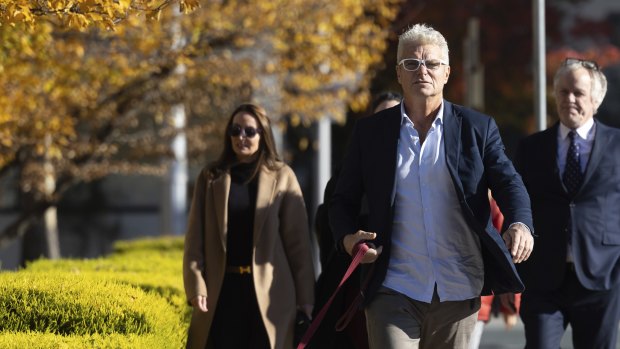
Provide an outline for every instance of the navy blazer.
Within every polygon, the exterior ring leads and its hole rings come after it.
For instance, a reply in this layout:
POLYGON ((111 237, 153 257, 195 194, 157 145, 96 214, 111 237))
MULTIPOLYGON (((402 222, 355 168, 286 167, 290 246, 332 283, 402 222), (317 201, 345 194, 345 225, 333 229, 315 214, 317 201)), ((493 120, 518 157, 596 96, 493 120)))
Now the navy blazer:
MULTIPOLYGON (((485 271, 482 294, 513 292, 521 292, 524 286, 517 273, 511 257, 501 237, 492 225, 487 191, 489 187, 505 218, 506 225, 515 222, 523 222, 533 230, 529 198, 521 178, 506 155, 497 126, 491 117, 444 100, 444 128, 443 139, 447 166, 455 188, 462 211, 469 225, 480 237, 485 271)), ((336 189, 329 206, 330 224, 336 241, 341 241, 346 234, 351 234, 357 231, 356 221, 362 196, 366 195, 368 203, 368 231, 378 233, 374 245, 383 246, 383 252, 375 263, 375 270, 367 290, 365 302, 369 302, 385 278, 389 261, 394 210, 392 198, 395 182, 395 175, 401 120, 400 104, 357 122, 346 154, 336 189)))
POLYGON ((583 286, 592 290, 608 290, 619 284, 620 280, 620 130, 606 126, 595 119, 596 131, 593 145, 581 188, 571 201, 563 184, 557 158, 559 123, 546 130, 534 134, 521 141, 516 154, 515 165, 522 176, 530 195, 535 226, 538 236, 535 248, 529 260, 519 265, 518 269, 526 287, 533 290, 553 290, 560 287, 566 270, 567 244, 568 238, 572 239, 572 251, 577 277, 583 286), (569 234, 569 224, 573 227, 573 234, 569 234))

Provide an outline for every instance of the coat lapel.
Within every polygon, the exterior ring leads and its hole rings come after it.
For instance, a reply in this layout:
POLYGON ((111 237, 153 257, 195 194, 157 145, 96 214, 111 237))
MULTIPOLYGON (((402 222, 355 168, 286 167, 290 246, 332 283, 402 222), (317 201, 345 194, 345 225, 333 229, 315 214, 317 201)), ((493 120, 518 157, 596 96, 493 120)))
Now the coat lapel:
POLYGON ((389 205, 391 207, 394 205, 396 192, 396 173, 400 139, 400 129, 402 121, 402 117, 400 104, 393 108, 394 112, 386 116, 388 125, 385 137, 381 137, 386 141, 384 143, 387 147, 385 151, 382 149, 378 153, 379 161, 385 160, 386 161, 385 165, 379 167, 382 172, 387 174, 386 180, 379 181, 378 185, 385 185, 385 189, 381 188, 381 190, 390 190, 391 193, 389 205), (385 154, 391 154, 391 157, 386 157, 385 154), (387 173, 383 171, 388 171, 387 173))
POLYGON ((604 152, 607 148, 607 146, 609 139, 606 134, 605 126, 595 120, 596 126, 597 127, 595 135, 591 153, 586 168, 584 175, 583 182, 581 186, 583 188, 588 181, 591 177, 593 172, 597 168, 600 161, 604 152))
POLYGON ((458 171, 457 171, 459 159, 461 152, 461 143, 460 138, 462 119, 460 115, 456 114, 451 103, 444 100, 444 112, 443 116, 444 130, 444 149, 447 167, 453 179, 453 182, 457 185, 460 192, 463 192, 462 182, 459 179, 458 171))
POLYGON ((568 192, 564 186, 562 178, 562 172, 559 167, 558 150, 559 145, 558 143, 559 121, 554 126, 546 131, 546 138, 544 141, 545 144, 539 149, 542 159, 543 160, 538 162, 541 166, 546 167, 540 172, 545 173, 553 174, 553 183, 558 185, 564 192, 568 192))
POLYGON ((275 191, 277 180, 276 176, 274 172, 263 167, 258 175, 258 184, 254 222, 253 242, 255 247, 262 231, 262 228, 268 215, 268 211, 271 205, 275 191))
POLYGON ((216 212, 217 220, 219 229, 218 230, 223 249, 226 252, 227 218, 228 201, 231 181, 230 173, 227 172, 213 181, 214 205, 216 212), (222 203, 224 204, 217 204, 222 203))

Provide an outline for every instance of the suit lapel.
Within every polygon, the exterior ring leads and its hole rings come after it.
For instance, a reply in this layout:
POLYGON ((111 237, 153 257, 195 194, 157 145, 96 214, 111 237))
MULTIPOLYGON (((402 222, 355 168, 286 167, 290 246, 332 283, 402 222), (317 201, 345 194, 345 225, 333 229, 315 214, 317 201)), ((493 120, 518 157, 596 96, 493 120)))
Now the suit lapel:
POLYGON ((379 150, 377 161, 386 161, 383 166, 379 165, 377 168, 381 169, 382 173, 386 175, 385 180, 379 182, 385 185, 381 190, 386 190, 387 193, 391 193, 390 197, 389 206, 393 206, 394 204, 396 191, 396 174, 400 137, 400 129, 402 121, 401 106, 400 104, 392 108, 394 112, 386 116, 387 120, 386 124, 387 126, 385 136, 380 138, 387 148, 382 149, 378 147, 372 150, 379 150), (389 154, 389 156, 385 156, 385 154, 389 154))
POLYGON ((559 145, 558 143, 559 121, 551 128, 547 130, 545 144, 539 150, 542 157, 542 161, 539 161, 540 166, 544 167, 541 172, 553 174, 553 183, 555 183, 566 192, 566 188, 564 186, 562 178, 562 172, 559 167, 558 150, 559 145))
POLYGON ((265 168, 262 168, 258 175, 258 183, 254 224, 253 243, 255 247, 259 239, 262 232, 262 228, 268 215, 268 211, 271 205, 276 186, 277 180, 276 176, 274 172, 265 168))
POLYGON ((227 172, 213 181, 214 205, 216 212, 217 220, 219 229, 218 230, 223 249, 226 251, 227 217, 228 202, 231 180, 230 173, 227 172), (217 203, 223 203, 221 205, 217 203))
POLYGON ((456 180, 461 177, 458 174, 458 164, 462 146, 460 138, 462 121, 461 115, 456 113, 451 103, 444 100, 444 112, 443 116, 444 130, 443 139, 444 137, 444 150, 447 166, 454 183, 457 185, 459 191, 463 192, 462 184, 460 180, 456 180))
POLYGON ((607 146, 609 139, 606 134, 605 126, 595 120, 596 128, 594 140, 590 156, 588 160, 583 180, 582 187, 586 184, 591 177, 593 173, 597 167, 607 146))

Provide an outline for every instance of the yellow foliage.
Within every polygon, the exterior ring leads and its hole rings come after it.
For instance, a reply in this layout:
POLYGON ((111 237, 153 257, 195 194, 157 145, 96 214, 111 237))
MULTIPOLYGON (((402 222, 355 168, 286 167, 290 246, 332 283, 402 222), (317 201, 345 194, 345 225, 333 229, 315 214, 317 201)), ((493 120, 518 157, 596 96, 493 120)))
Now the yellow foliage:
POLYGON ((216 151, 224 119, 237 103, 250 100, 263 104, 273 118, 294 113, 304 122, 328 117, 343 123, 347 109, 360 110, 366 106, 373 67, 379 64, 386 46, 389 23, 393 19, 402 0, 251 0, 209 1, 189 0, 0 0, 0 109, 0 168, 10 163, 18 152, 28 166, 28 178, 21 178, 24 187, 37 189, 37 169, 44 155, 52 158, 55 173, 79 180, 90 180, 111 172, 156 173, 156 160, 169 153, 169 142, 175 133, 165 116, 172 105, 183 102, 186 106, 190 155, 204 161, 204 153, 216 151), (186 14, 178 16, 177 9, 186 14))

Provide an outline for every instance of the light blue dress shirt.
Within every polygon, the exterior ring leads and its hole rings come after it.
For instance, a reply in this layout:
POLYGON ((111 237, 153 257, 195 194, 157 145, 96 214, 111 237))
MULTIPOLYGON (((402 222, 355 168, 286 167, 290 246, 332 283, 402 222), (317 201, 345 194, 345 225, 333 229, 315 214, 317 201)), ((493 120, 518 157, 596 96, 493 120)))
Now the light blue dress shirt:
POLYGON ((392 235, 392 247, 387 274, 383 285, 415 300, 430 303, 432 299, 435 283, 440 301, 459 301, 478 297, 483 286, 484 269, 479 238, 466 222, 451 178, 446 163, 443 141, 443 112, 444 108, 443 103, 422 145, 418 134, 401 103, 401 123, 397 159, 396 179, 393 195, 395 210, 392 235))
MULTIPOLYGON (((579 145, 580 165, 582 173, 585 173, 585 171, 593 145, 596 129, 595 124, 593 119, 591 119, 575 130, 577 135, 576 140, 577 144, 579 145)), ((560 122, 558 136, 558 151, 557 155, 558 163, 558 167, 563 175, 566 162, 568 148, 570 145, 570 141, 567 134, 572 130, 561 123, 560 122)))

